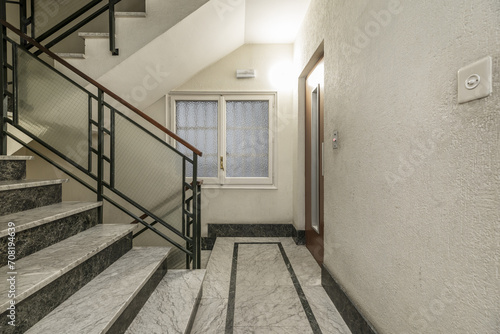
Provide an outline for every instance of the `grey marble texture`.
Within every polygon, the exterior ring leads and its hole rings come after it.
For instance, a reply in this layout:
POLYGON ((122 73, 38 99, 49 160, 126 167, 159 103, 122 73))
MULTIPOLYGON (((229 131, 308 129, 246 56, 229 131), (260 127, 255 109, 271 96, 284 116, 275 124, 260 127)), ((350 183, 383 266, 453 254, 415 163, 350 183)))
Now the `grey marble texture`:
MULTIPOLYGON (((115 242, 58 278, 25 299, 16 305, 16 310, 17 322, 16 327, 8 326, 4 323, 0 322, 0 333, 10 334, 11 333, 23 333, 39 321, 86 284, 93 279, 132 248, 132 233, 129 234, 115 242)), ((0 317, 5 318, 5 311, 0 317)))
POLYGON ((9 156, 4 155, 0 155, 0 161, 8 161, 25 160, 32 160, 35 158, 32 156, 17 156, 13 155, 9 156))
MULTIPOLYGON (((16 248, 16 260, 18 261, 22 258, 59 242, 97 225, 98 221, 98 212, 96 207, 92 205, 90 210, 83 211, 48 222, 42 225, 36 225, 31 228, 27 229, 16 230, 15 242, 16 248)), ((7 248, 9 241, 8 235, 0 238, 0 266, 7 265, 7 248)))
MULTIPOLYGON (((125 225, 99 225, 60 242, 22 259, 16 262, 17 273, 16 298, 18 303, 85 261, 95 254, 104 249, 121 238, 132 232, 135 226, 125 225)), ((8 285, 6 280, 0 280, 0 309, 6 309, 9 300, 7 296, 8 285)), ((0 269, 3 273, 8 271, 6 267, 0 269)))
POLYGON ((0 181, 15 180, 20 180, 26 178, 26 161, 22 160, 0 160, 0 181))
POLYGON ((54 204, 62 201, 62 184, 51 184, 48 185, 26 188, 15 189, 0 191, 0 216, 32 209, 35 208, 54 204))
POLYGON ((322 286, 337 310, 349 328, 353 333, 372 334, 376 334, 376 331, 357 309, 356 307, 342 288, 336 281, 327 269, 323 265, 322 270, 322 286))
POLYGON ((206 269, 211 254, 211 250, 201 250, 201 269, 206 269))
POLYGON ((296 245, 292 237, 268 237, 264 238, 242 237, 219 238, 216 241, 208 263, 206 276, 203 286, 203 296, 193 328, 193 333, 226 333, 226 317, 227 311, 222 308, 228 305, 231 273, 232 257, 235 242, 240 243, 238 247, 238 264, 234 302, 234 309, 232 333, 250 333, 265 334, 280 333, 293 334, 314 333, 307 314, 277 244, 247 245, 242 243, 263 242, 272 242, 281 244, 304 294, 304 298, 308 301, 313 315, 322 333, 327 334, 350 334, 349 329, 321 285, 321 269, 304 245, 296 245))
POLYGON ((16 180, 0 181, 0 191, 5 191, 10 190, 30 188, 45 186, 65 183, 69 181, 68 179, 58 179, 54 180, 16 180))
POLYGON ((237 327, 254 326, 289 327, 305 327, 309 325, 308 321, 300 300, 294 287, 291 283, 287 286, 277 284, 273 286, 269 284, 265 286, 243 286, 237 285, 235 303, 234 326, 237 327))
POLYGON ((276 244, 249 245, 241 244, 239 246, 237 276, 236 283, 238 287, 243 286, 258 286, 263 288, 270 285, 272 286, 281 285, 293 286, 291 278, 278 247, 276 244))
POLYGON ((227 308, 227 299, 206 298, 202 298, 192 327, 191 334, 217 334, 224 333, 225 331, 227 308))
POLYGON ((294 333, 307 334, 313 334, 312 330, 311 330, 310 326, 303 327, 281 327, 263 326, 259 327, 251 326, 247 326, 243 327, 234 327, 233 333, 236 334, 290 334, 294 333))
POLYGON ((206 270, 169 270, 167 274, 159 284, 146 303, 136 317, 126 332, 128 334, 140 334, 144 333, 159 334, 167 332, 170 334, 176 333, 181 334, 189 333, 192 319, 191 318, 197 307, 201 296, 201 289, 206 270))
POLYGON ((303 288, 305 294, 308 300, 312 310, 323 333, 341 334, 350 333, 350 331, 347 325, 335 306, 327 294, 324 288, 320 286, 309 286, 303 288))
POLYGON ((170 248, 150 247, 144 248, 134 248, 110 266, 84 287, 75 293, 63 303, 30 329, 27 333, 77 333, 81 334, 88 333, 105 333, 131 302, 166 258, 170 248))
POLYGON ((14 222, 15 224, 16 233, 57 220, 95 208, 99 207, 103 204, 99 202, 64 202, 51 205, 2 216, 0 216, 0 237, 7 236, 8 222, 14 222))
POLYGON ((292 237, 294 232, 294 228, 292 224, 208 224, 208 237, 212 238, 225 237, 292 237))

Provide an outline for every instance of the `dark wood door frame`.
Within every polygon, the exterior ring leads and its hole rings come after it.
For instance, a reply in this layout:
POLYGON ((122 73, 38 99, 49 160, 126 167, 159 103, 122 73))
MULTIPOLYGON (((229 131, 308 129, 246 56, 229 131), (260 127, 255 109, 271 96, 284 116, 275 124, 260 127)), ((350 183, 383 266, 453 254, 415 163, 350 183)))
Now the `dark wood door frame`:
POLYGON ((324 61, 322 57, 316 64, 306 77, 305 92, 306 111, 305 120, 305 216, 306 246, 319 264, 323 264, 324 252, 324 180, 322 166, 322 143, 324 143, 324 61), (313 171, 314 166, 317 172, 317 177, 318 187, 314 189, 313 171), (314 208, 312 203, 313 193, 313 188, 317 193, 317 203, 314 208), (313 150, 317 150, 318 155, 317 160, 317 165, 313 166, 313 150), (317 123, 313 124, 313 119, 314 113, 317 113, 317 123), (318 96, 318 104, 316 108, 314 107, 315 103, 316 93, 318 96), (314 219, 315 209, 319 212, 319 217, 314 219), (313 221, 319 220, 318 226, 314 227, 313 221), (316 131, 312 130, 313 125, 318 127, 316 131), (315 141, 318 146, 313 146, 315 141))

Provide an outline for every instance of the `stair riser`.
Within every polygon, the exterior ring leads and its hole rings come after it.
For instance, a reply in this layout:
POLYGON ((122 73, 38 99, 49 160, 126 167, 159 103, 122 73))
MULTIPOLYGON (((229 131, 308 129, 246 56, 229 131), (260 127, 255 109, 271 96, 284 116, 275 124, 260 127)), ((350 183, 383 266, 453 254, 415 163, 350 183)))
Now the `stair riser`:
POLYGON ((202 289, 200 289, 194 306, 193 309, 190 319, 185 332, 187 334, 191 333, 191 332, 197 312, 198 311, 201 300, 203 293, 202 289))
MULTIPOLYGON (((40 250, 79 233, 96 225, 98 221, 98 210, 96 208, 70 216, 30 229, 16 233, 16 258, 17 260, 34 253, 40 250)), ((7 236, 0 239, 0 267, 7 265, 7 256, 6 252, 8 248, 8 238, 7 236)))
POLYGON ((148 281, 134 298, 123 312, 114 323, 108 331, 105 332, 108 334, 121 334, 125 332, 135 318, 138 313, 144 305, 158 285, 163 278, 167 272, 167 260, 165 259, 148 281))
MULTIPOLYGON (((48 285, 16 305, 16 327, 8 326, 5 321, 0 322, 0 332, 6 334, 23 333, 48 314, 86 284, 98 275, 128 251, 132 248, 132 233, 122 238, 60 277, 48 285)), ((1 319, 7 319, 7 311, 1 314, 1 319)), ((100 297, 96 295, 96 300, 100 297)))
POLYGON ((0 181, 17 180, 23 180, 26 176, 26 161, 22 160, 23 161, 19 161, 0 161, 0 181))
POLYGON ((36 208, 62 202, 62 184, 55 184, 53 185, 19 189, 0 191, 0 216, 36 208))

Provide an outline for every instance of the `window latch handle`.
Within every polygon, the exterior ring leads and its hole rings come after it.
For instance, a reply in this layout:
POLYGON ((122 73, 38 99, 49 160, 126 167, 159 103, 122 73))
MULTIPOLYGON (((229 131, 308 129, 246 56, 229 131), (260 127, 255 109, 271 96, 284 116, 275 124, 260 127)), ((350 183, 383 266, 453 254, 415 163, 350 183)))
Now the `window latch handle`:
POLYGON ((224 169, 223 156, 220 156, 220 169, 224 171, 224 169))

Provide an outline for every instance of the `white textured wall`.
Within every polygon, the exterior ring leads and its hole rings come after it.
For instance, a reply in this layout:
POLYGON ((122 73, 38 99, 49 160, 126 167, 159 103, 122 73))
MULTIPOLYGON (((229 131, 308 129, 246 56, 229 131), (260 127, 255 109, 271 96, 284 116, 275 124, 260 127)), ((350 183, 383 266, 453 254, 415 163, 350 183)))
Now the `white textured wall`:
MULTIPOLYGON (((380 333, 445 333, 472 333, 491 334, 500 333, 500 94, 500 4, 499 0, 405 1, 373 0, 369 1, 313 0, 295 47, 295 57, 298 73, 302 70, 321 41, 325 43, 326 94, 325 99, 326 134, 328 142, 334 129, 339 131, 340 150, 326 149, 325 176, 325 264, 380 333), (494 94, 488 98, 462 105, 457 104, 457 69, 487 55, 492 55, 494 66, 494 94), (372 13, 393 8, 390 18, 379 24, 372 13), (366 38, 359 37, 359 31, 367 28, 372 35, 366 38)), ((303 203, 298 196, 302 191, 302 159, 297 162, 294 220, 303 221, 303 203)), ((298 151, 303 150, 303 111, 298 107, 299 123, 298 151)))
POLYGON ((292 69, 293 46, 288 44, 272 45, 246 44, 227 56, 199 73, 175 90, 178 91, 278 91, 278 125, 275 137, 278 142, 278 150, 275 154, 278 190, 205 189, 202 201, 202 232, 205 236, 207 223, 290 223, 292 219, 292 191, 293 187, 292 168, 292 144, 295 131, 293 126, 292 111, 292 98, 293 82, 289 80, 280 85, 276 85, 270 75, 275 65, 290 63, 289 69, 292 69), (257 74, 255 79, 238 80, 235 76, 236 69, 248 69, 255 69, 257 74))

